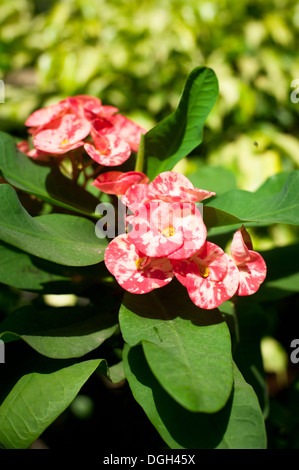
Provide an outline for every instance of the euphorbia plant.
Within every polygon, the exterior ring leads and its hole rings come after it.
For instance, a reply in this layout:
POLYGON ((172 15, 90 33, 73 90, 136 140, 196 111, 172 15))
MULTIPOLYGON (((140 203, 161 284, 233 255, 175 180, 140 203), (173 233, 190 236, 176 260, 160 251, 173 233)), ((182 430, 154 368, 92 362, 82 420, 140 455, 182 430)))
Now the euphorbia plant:
POLYGON ((298 171, 269 180, 255 194, 236 190, 217 195, 217 186, 198 188, 174 167, 180 160, 196 150, 201 143, 204 123, 217 98, 218 86, 214 71, 199 66, 191 72, 176 111, 148 131, 122 115, 113 106, 103 105, 99 98, 82 95, 67 98, 58 103, 33 112, 26 122, 30 136, 29 141, 17 142, 6 134, 1 134, 0 167, 2 173, 0 226, 1 254, 4 263, 0 271, 0 281, 23 291, 31 291, 38 294, 59 293, 77 294, 76 306, 51 308, 43 303, 17 307, 0 323, 0 334, 7 347, 0 412, 0 444, 8 448, 26 448, 69 406, 91 375, 100 373, 112 381, 126 379, 134 397, 169 448, 265 448, 264 398, 242 355, 243 338, 238 326, 243 311, 252 310, 271 268, 260 253, 254 251, 250 234, 246 227, 277 222, 298 223, 294 191, 298 177, 298 171), (99 238, 97 205, 107 206, 108 202, 115 211, 115 237, 106 236, 103 216, 99 238), (124 231, 117 224, 120 208, 124 209, 124 231), (26 343, 23 357, 19 358, 20 340, 26 343), (82 307, 81 298, 88 304, 82 307))

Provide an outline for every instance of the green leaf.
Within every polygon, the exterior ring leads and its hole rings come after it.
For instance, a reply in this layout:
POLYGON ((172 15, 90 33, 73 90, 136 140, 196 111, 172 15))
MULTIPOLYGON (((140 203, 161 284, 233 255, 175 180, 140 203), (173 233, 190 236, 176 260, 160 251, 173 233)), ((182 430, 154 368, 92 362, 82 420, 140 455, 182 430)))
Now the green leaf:
MULTIPOLYGON (((232 215, 227 212, 204 205, 203 208, 203 219, 205 224, 208 229, 216 227, 216 228, 221 227, 221 230, 224 226, 228 230, 232 230, 232 227, 238 229, 242 225, 242 221, 236 217, 232 215)), ((214 229, 214 233, 223 233, 223 230, 216 232, 214 229)))
POLYGON ((195 158, 191 157, 187 162, 187 170, 185 174, 195 187, 210 191, 216 192, 216 195, 219 195, 236 188, 236 179, 234 174, 229 170, 223 167, 216 167, 205 165, 201 162, 200 158, 195 158))
POLYGON ((125 378, 125 377, 123 365, 123 361, 121 361, 109 367, 109 376, 110 380, 114 383, 118 383, 126 379, 125 378))
POLYGON ((274 249, 261 252, 267 266, 267 276, 264 282, 255 295, 255 301, 266 301, 283 298, 293 294, 299 291, 299 274, 298 270, 299 248, 299 244, 294 244, 282 247, 275 247, 274 249))
POLYGON ((260 344, 261 340, 265 333, 267 324, 264 311, 261 306, 252 299, 237 297, 235 304, 228 301, 221 305, 219 308, 227 322, 231 324, 232 347, 234 360, 247 383, 252 386, 258 398, 264 416, 267 416, 269 409, 269 400, 265 374, 264 370, 260 344), (233 315, 234 322, 230 322, 233 315))
POLYGON ((2 388, 1 392, 0 419, 0 443, 2 447, 9 449, 24 449, 29 447, 41 434, 71 403, 87 380, 99 366, 105 371, 107 367, 104 359, 91 359, 80 362, 73 360, 60 360, 50 359, 37 354, 32 350, 28 351, 28 347, 16 348, 16 344, 12 344, 11 349, 7 348, 6 360, 7 362, 1 373, 2 388), (16 353, 13 356, 12 347, 16 353))
POLYGON ((53 308, 49 308, 42 310, 38 310, 31 306, 27 306, 19 309, 12 313, 0 323, 0 338, 5 341, 7 337, 11 340, 11 335, 15 336, 23 340, 39 353, 48 357, 61 359, 77 357, 80 357, 95 349, 116 332, 118 328, 117 318, 112 313, 108 313, 104 299, 98 312, 91 308, 69 307, 53 308))
POLYGON ((145 135, 145 152, 146 172, 151 180, 160 173, 164 171, 171 170, 180 160, 186 156, 202 142, 204 124, 207 117, 215 103, 218 96, 218 83, 217 78, 213 70, 205 67, 196 67, 190 74, 186 82, 180 102, 175 112, 163 120, 147 133, 145 135))
POLYGON ((20 289, 29 290, 41 290, 46 283, 64 280, 68 278, 61 275, 52 273, 44 269, 37 267, 34 262, 34 257, 10 245, 0 242, 0 257, 1 261, 0 268, 0 282, 20 289))
POLYGON ((130 347, 125 345, 123 357, 125 373, 134 397, 141 406, 150 420, 166 443, 171 449, 264 449, 266 445, 266 438, 264 422, 257 398, 251 386, 246 383, 236 366, 234 366, 234 385, 233 392, 228 402, 222 410, 212 414, 190 412, 173 400, 160 385, 149 368, 140 346, 130 347))
POLYGON ((97 284, 96 292, 100 294, 101 289, 105 289, 105 295, 107 295, 107 282, 112 288, 112 283, 104 263, 100 263, 95 265, 80 267, 72 267, 50 262, 29 254, 17 248, 0 241, 0 282, 23 290, 54 294, 79 294, 87 288, 91 289, 93 285, 97 284))
POLYGON ((241 190, 231 190, 220 196, 214 198, 206 203, 206 207, 212 207, 228 213, 244 222, 249 221, 260 222, 268 224, 273 223, 282 223, 299 225, 299 194, 298 190, 299 184, 299 169, 288 173, 283 173, 270 177, 256 192, 252 192, 241 190))
POLYGON ((105 239, 99 239, 95 233, 95 225, 91 222, 82 217, 62 214, 51 214, 32 218, 19 202, 16 192, 9 184, 2 184, 0 187, 0 197, 1 201, 0 216, 0 238, 1 240, 36 256, 61 264, 71 266, 82 266, 95 264, 103 260, 105 248, 107 244, 105 239))
POLYGON ((6 133, 0 132, 0 169, 6 181, 15 187, 52 204, 57 205, 70 210, 85 214, 93 214, 98 203, 98 199, 70 180, 61 174, 57 166, 53 165, 47 165, 34 161, 19 151, 16 147, 14 139, 6 133))
POLYGON ((188 297, 186 289, 174 280, 170 285, 144 295, 125 294, 119 317, 120 327, 124 340, 132 346, 142 342, 146 358, 152 371, 164 389, 181 405, 192 411, 214 412, 224 406, 231 392, 233 379, 232 368, 231 345, 229 331, 218 310, 205 311, 196 307, 188 297))

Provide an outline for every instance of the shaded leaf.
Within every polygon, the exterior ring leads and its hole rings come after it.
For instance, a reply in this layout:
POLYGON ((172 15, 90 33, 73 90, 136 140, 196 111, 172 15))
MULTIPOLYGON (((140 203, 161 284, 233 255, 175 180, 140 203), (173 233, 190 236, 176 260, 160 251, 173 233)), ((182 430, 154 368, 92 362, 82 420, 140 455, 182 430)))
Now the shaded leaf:
POLYGON ((107 367, 104 359, 91 359, 80 362, 73 360, 56 360, 47 358, 37 354, 32 350, 28 351, 28 347, 16 348, 13 343, 15 354, 7 348, 5 369, 0 373, 4 385, 1 390, 0 421, 0 446, 9 449, 24 449, 29 447, 54 420, 68 407, 84 384, 96 369, 100 366, 105 374, 107 367))
POLYGON ((269 400, 265 374, 261 352, 261 339, 265 333, 267 324, 264 311, 261 306, 252 300, 247 298, 237 297, 235 304, 231 303, 229 314, 227 302, 219 307, 226 320, 231 326, 231 330, 233 349, 233 358, 247 383, 252 386, 258 398, 262 410, 265 417, 267 416, 269 409, 269 400), (234 321, 228 321, 228 315, 234 316, 234 321))
POLYGON ((121 331, 124 339, 129 345, 133 346, 141 342, 150 368, 162 386, 169 394, 183 406, 192 411, 213 412, 223 407, 229 397, 232 386, 232 368, 231 345, 229 331, 218 310, 205 311, 195 306, 188 296, 186 289, 174 280, 171 284, 148 294, 140 295, 125 293, 120 311, 119 319, 121 331))
POLYGON ((4 321, 0 323, 0 336, 5 342, 6 338, 17 337, 22 339, 39 353, 52 358, 64 359, 67 358, 80 357, 95 349, 118 330, 118 324, 116 316, 111 313, 105 313, 105 302, 104 302, 97 312, 91 308, 70 307, 50 308, 42 310, 38 310, 31 306, 27 306, 19 309, 9 315, 4 321))
POLYGON ((100 292, 99 282, 107 294, 107 281, 112 288, 112 284, 104 263, 100 263, 95 265, 80 267, 73 267, 62 265, 45 260, 29 254, 17 248, 0 241, 0 282, 23 290, 46 293, 57 294, 66 294, 70 293, 79 294, 87 288, 92 288, 93 285, 97 284, 97 292, 100 292))
POLYGON ((0 257, 1 261, 0 268, 0 282, 25 290, 39 290, 43 288, 43 284, 47 282, 65 280, 66 278, 61 275, 51 273, 36 266, 33 261, 32 256, 10 245, 0 242, 0 257))
POLYGON ((299 272, 298 268, 299 248, 299 244, 292 244, 292 245, 281 247, 276 247, 273 249, 261 252, 262 255, 267 265, 267 276, 265 282, 260 287, 255 296, 255 301, 265 301, 283 298, 293 294, 299 291, 299 272))
POLYGON ((246 383, 236 366, 234 366, 234 385, 233 392, 228 402, 222 410, 212 414, 190 412, 173 400, 160 385, 152 373, 143 354, 141 346, 130 347, 125 345, 123 358, 126 376, 135 399, 141 406, 150 420, 169 447, 173 449, 264 449, 266 445, 266 438, 264 422, 257 398, 251 386, 246 383))

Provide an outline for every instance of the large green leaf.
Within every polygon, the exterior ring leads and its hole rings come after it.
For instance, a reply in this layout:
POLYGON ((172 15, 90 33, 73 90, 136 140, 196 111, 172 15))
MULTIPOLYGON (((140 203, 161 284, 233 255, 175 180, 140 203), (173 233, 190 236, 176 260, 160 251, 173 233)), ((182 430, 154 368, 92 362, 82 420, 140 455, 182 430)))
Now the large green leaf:
POLYGON ((236 217, 242 221, 251 221, 269 224, 276 223, 282 223, 299 225, 299 194, 298 190, 299 184, 299 169, 288 173, 281 173, 270 177, 257 191, 252 192, 241 190, 231 190, 207 202, 206 206, 218 209, 236 217))
POLYGON ((218 96, 218 83, 216 75, 211 69, 204 67, 196 67, 190 74, 185 85, 181 99, 175 112, 163 120, 159 123, 145 135, 145 150, 146 172, 150 179, 152 179, 163 171, 171 170, 179 160, 186 156, 202 142, 204 123, 207 117, 215 103, 218 96))
POLYGON ((23 290, 32 291, 42 291, 43 294, 47 293, 54 294, 66 294, 70 293, 79 294, 86 288, 91 289, 93 285, 97 284, 97 292, 100 292, 99 283, 104 286, 105 281, 112 285, 109 275, 104 263, 100 263, 95 265, 80 267, 73 267, 62 265, 45 260, 29 254, 17 248, 0 241, 0 282, 23 290))
POLYGON ((0 132, 0 170, 6 180, 15 187, 35 196, 43 200, 70 210, 83 213, 94 214, 98 202, 97 198, 92 195, 73 182, 69 179, 62 175, 56 165, 47 165, 32 161, 29 157, 20 152, 16 147, 14 139, 6 133, 0 132))
POLYGON ((40 355, 29 349, 28 346, 18 347, 12 343, 6 354, 6 363, 1 372, 1 381, 2 385, 0 400, 0 446, 10 449, 21 449, 28 448, 53 421, 68 407, 84 384, 95 370, 100 366, 102 371, 106 374, 107 365, 103 359, 90 359, 79 362, 75 360, 62 360, 50 359, 40 355))
POLYGON ((4 341, 13 337, 21 338, 39 353, 52 358, 64 359, 67 358, 80 357, 95 349, 108 338, 115 333, 118 328, 117 318, 111 313, 106 313, 107 309, 104 299, 98 311, 91 308, 69 307, 53 308, 49 308, 42 310, 38 310, 31 306, 27 306, 19 309, 10 314, 0 325, 0 337, 4 341))
POLYGON ((95 264, 103 260, 105 247, 108 244, 104 238, 100 239, 95 235, 95 225, 91 222, 82 217, 62 214, 51 214, 32 218, 19 202, 16 192, 9 184, 2 184, 0 187, 0 198, 1 202, 0 215, 0 239, 14 246, 44 259, 65 265, 72 266, 81 266, 95 264))
POLYGON ((152 373, 143 354, 142 348, 138 346, 131 348, 125 344, 123 357, 125 373, 135 399, 141 406, 150 420, 169 447, 174 449, 263 449, 267 446, 264 422, 257 398, 251 386, 246 383, 236 366, 234 366, 234 383, 233 392, 228 402, 222 410, 212 414, 190 412, 181 406, 166 393, 152 373))
POLYGON ((129 345, 133 346, 141 342, 150 368, 160 383, 171 396, 183 406, 192 411, 215 412, 224 406, 230 395, 233 381, 231 347, 229 331, 218 310, 204 311, 195 306, 189 298, 185 288, 173 280, 171 284, 148 294, 141 295, 125 294, 119 317, 121 331, 125 340, 129 345))

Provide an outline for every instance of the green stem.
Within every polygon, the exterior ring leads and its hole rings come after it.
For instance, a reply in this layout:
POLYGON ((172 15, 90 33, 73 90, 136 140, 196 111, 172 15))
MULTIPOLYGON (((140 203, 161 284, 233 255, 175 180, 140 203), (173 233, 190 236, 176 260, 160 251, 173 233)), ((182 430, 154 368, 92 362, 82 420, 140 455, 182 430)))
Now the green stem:
POLYGON ((135 171, 142 172, 143 172, 144 154, 144 136, 145 135, 141 134, 140 144, 138 150, 135 167, 135 171))

